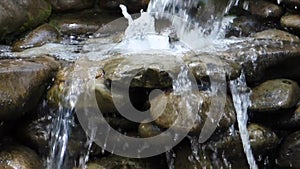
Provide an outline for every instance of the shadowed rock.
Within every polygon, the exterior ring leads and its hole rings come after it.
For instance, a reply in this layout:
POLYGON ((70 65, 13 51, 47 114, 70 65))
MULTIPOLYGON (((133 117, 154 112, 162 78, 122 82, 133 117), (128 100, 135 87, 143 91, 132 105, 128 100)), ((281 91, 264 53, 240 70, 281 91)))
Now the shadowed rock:
POLYGON ((52 58, 48 57, 37 57, 37 58, 17 60, 18 59, 6 59, 0 60, 1 65, 0 72, 0 97, 0 109, 2 110, 0 114, 0 120, 9 119, 21 116, 30 111, 36 107, 45 91, 48 84, 52 79, 60 64, 52 58))

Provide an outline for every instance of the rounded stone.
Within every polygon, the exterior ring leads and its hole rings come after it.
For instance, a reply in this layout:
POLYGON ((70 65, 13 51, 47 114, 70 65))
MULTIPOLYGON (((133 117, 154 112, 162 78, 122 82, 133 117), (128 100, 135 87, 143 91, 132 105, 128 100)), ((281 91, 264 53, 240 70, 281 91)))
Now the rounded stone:
MULTIPOLYGON (((157 117, 159 112, 161 113, 159 117, 154 120, 155 124, 162 128, 168 128, 172 127, 176 119, 180 118, 182 122, 185 116, 190 116, 189 113, 195 113, 195 117, 196 119, 190 131, 192 133, 199 133, 204 125, 205 120, 207 120, 209 111, 209 107, 211 106, 211 97, 209 97, 208 93, 204 92, 195 92, 194 94, 196 98, 193 99, 198 100, 198 104, 197 110, 183 109, 180 108, 181 103, 182 99, 181 97, 173 93, 160 95, 150 101, 151 105, 150 111, 153 117, 157 117), (164 105, 166 103, 166 108, 162 109, 164 105), (198 111, 196 112, 189 112, 191 111, 198 111), (162 113, 159 111, 162 110, 162 113)), ((233 124, 234 124, 236 120, 235 111, 233 107, 232 101, 228 96, 225 105, 224 110, 220 112, 213 112, 216 113, 222 113, 221 119, 218 124, 218 128, 225 129, 229 128, 233 124)), ((179 125, 179 128, 175 129, 179 131, 184 130, 186 126, 179 125)), ((190 119, 186 119, 188 124, 190 119)), ((217 115, 212 115, 213 117, 217 115)), ((210 120, 215 120, 214 118, 210 120)))
POLYGON ((43 24, 45 25, 42 25, 37 28, 24 37, 25 38, 18 41, 16 41, 13 45, 13 51, 18 51, 18 52, 28 48, 37 47, 38 47, 50 42, 58 42, 59 40, 59 32, 53 27, 48 24, 43 24))
POLYGON ((94 0, 48 0, 51 4, 54 10, 59 11, 76 10, 78 10, 88 8, 93 6, 94 0))
POLYGON ((50 16, 51 12, 51 5, 47 2, 44 0, 32 0, 20 1, 2 0, 0 3, 0 9, 1 13, 0 18, 0 40, 5 39, 7 38, 9 34, 19 34, 29 29, 31 29, 44 22, 50 16))
POLYGON ((293 29, 300 30, 300 15, 293 14, 295 15, 289 14, 291 15, 286 15, 281 17, 280 22, 283 27, 291 28, 293 29))
POLYGON ((259 32, 256 33, 252 36, 256 39, 265 39, 278 40, 294 42, 299 42, 299 37, 296 36, 285 31, 280 30, 276 29, 269 29, 267 30, 266 30, 259 32))
POLYGON ((300 131, 296 131, 298 132, 293 133, 286 138, 283 143, 280 149, 278 159, 278 165, 282 168, 291 168, 295 169, 300 168, 300 131))
POLYGON ((267 81, 252 89, 252 93, 250 97, 252 104, 250 107, 250 110, 256 112, 266 112, 275 111, 283 109, 286 109, 294 107, 298 103, 300 96, 300 89, 297 83, 291 80, 287 79, 274 79, 276 80, 271 80, 267 81))
POLYGON ((249 1, 249 10, 252 15, 255 15, 260 16, 265 18, 270 17, 276 18, 281 16, 283 12, 282 8, 279 6, 270 2, 262 0, 258 0, 260 1, 249 1))
POLYGON ((41 160, 37 154, 32 150, 26 147, 22 146, 14 145, 8 146, 6 145, 5 147, 1 147, 0 152, 0 168, 2 168, 7 169, 5 168, 14 169, 21 169, 19 168, 26 169, 39 169, 44 168, 42 164, 41 160))
POLYGON ((2 110, 0 113, 0 119, 3 120, 13 119, 14 118, 19 117, 29 112, 35 108, 41 100, 43 95, 46 91, 46 89, 49 84, 57 71, 60 64, 52 58, 45 56, 28 59, 24 59, 20 60, 16 59, 4 59, 0 60, 1 65, 0 72, 0 79, 2 83, 0 83, 0 109, 2 110))

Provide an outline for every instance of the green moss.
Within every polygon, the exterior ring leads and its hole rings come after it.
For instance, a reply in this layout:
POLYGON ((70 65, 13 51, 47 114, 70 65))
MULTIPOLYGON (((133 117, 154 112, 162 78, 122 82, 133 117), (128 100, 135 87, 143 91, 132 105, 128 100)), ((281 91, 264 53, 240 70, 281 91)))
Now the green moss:
POLYGON ((35 10, 34 12, 30 12, 30 10, 27 14, 27 18, 28 18, 27 22, 26 22, 21 26, 20 31, 23 32, 34 27, 43 22, 46 21, 51 14, 52 10, 52 8, 50 4, 48 4, 47 8, 39 10, 36 15, 35 10))

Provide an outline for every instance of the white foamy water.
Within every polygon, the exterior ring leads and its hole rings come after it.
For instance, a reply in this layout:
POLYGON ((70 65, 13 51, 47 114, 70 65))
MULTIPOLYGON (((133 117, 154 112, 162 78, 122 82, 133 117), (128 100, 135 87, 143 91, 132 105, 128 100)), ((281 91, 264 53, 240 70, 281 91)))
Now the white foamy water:
POLYGON ((248 117, 247 110, 251 103, 250 98, 250 90, 247 86, 245 76, 243 72, 240 77, 237 79, 230 82, 230 87, 233 99, 234 106, 237 114, 237 118, 240 136, 242 141, 244 151, 246 155, 247 159, 250 169, 258 169, 255 159, 253 155, 250 143, 249 137, 249 133, 247 129, 248 117))

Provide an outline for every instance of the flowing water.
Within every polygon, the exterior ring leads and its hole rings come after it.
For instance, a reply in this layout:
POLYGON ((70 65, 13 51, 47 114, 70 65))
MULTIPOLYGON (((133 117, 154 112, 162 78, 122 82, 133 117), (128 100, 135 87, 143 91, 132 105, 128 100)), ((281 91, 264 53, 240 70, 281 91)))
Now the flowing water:
POLYGON ((255 158, 254 158, 250 144, 249 135, 247 128, 248 117, 247 110, 251 103, 250 98, 250 94, 251 94, 250 90, 247 86, 245 76, 243 72, 240 77, 237 79, 230 82, 230 87, 237 116, 239 131, 241 138, 245 154, 246 154, 247 160, 250 167, 250 169, 256 169, 258 168, 256 164, 255 158))
MULTIPOLYGON (((135 53, 171 53, 180 56, 191 51, 196 53, 203 52, 202 48, 208 48, 212 46, 215 51, 219 48, 226 48, 226 43, 223 36, 222 30, 224 30, 223 19, 224 14, 228 11, 231 6, 238 2, 234 0, 206 0, 196 1, 190 0, 186 1, 170 0, 154 0, 150 2, 147 12, 142 12, 140 18, 134 20, 127 12, 125 6, 121 6, 122 12, 124 16, 128 21, 128 27, 124 30, 125 36, 120 43, 109 45, 110 42, 106 43, 103 51, 103 57, 108 57, 112 53, 119 52, 124 54, 135 53), (167 18, 171 23, 171 27, 158 33, 154 25, 154 20, 158 18, 167 18), (179 39, 181 43, 176 43, 170 46, 169 37, 174 36, 179 39), (221 41, 215 43, 216 39, 221 41)), ((87 75, 82 77, 86 79, 71 78, 68 91, 65 91, 66 95, 61 102, 61 107, 58 112, 58 115, 53 124, 51 135, 51 151, 48 159, 47 168, 50 169, 54 168, 58 169, 63 168, 67 165, 67 153, 66 151, 73 121, 73 114, 77 98, 84 89, 84 81, 94 78, 97 67, 93 67, 91 63, 86 70, 78 70, 78 72, 86 71, 87 75)), ((246 87, 245 80, 242 76, 241 78, 231 82, 231 90, 237 114, 240 133, 244 149, 250 168, 255 169, 257 168, 251 149, 247 129, 247 108, 249 105, 249 92, 245 91, 246 87)), ((84 168, 89 156, 89 151, 94 140, 91 136, 86 143, 87 150, 80 159, 79 163, 79 167, 84 168)), ((212 84, 211 89, 212 95, 221 91, 220 88, 224 88, 224 84, 212 84)), ((186 84, 186 83, 175 86, 178 91, 184 90, 186 84)), ((96 128, 91 127, 91 132, 94 137, 96 128)), ((193 141, 192 147, 198 147, 198 142, 193 141)), ((173 166, 172 157, 169 157, 171 169, 173 166)), ((93 54, 91 54, 90 60, 96 59, 101 60, 101 58, 93 58, 93 54)), ((210 111, 220 112, 219 108, 210 111)), ((182 79, 178 79, 179 82, 186 79, 182 79)), ((83 49, 89 47, 87 44, 83 49)), ((171 150, 169 154, 174 155, 171 150)), ((197 158, 197 151, 194 156, 197 158)), ((81 55, 76 55, 77 59, 81 55)), ((224 74, 222 78, 226 80, 224 74)), ((213 117, 218 119, 220 117, 213 117)))

